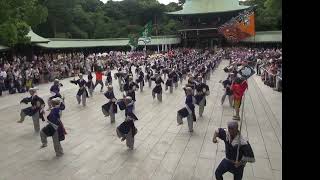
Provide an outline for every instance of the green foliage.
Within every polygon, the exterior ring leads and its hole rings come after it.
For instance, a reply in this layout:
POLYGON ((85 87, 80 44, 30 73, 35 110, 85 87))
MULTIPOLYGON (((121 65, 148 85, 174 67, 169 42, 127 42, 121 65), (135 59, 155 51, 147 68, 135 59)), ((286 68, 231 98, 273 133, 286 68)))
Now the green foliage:
POLYGON ((179 5, 183 5, 184 4, 186 0, 179 0, 178 3, 179 5))
POLYGON ((251 5, 249 6, 255 5, 257 6, 256 11, 256 16, 255 14, 256 20, 256 31, 277 30, 281 30, 282 28, 282 0, 248 0, 242 3, 245 5, 251 5))
POLYGON ((5 23, 1 23, 0 28, 0 36, 1 44, 6 44, 4 45, 12 46, 17 43, 18 39, 18 35, 16 25, 12 23, 6 22, 5 23))
MULTIPOLYGON (((111 0, 104 4, 99 0, 0 0, 0 44, 12 46, 18 43, 28 43, 28 39, 24 37, 28 32, 28 24, 38 34, 45 37, 91 38, 111 38, 128 37, 128 35, 139 34, 142 30, 145 24, 152 21, 152 30, 151 35, 160 35, 175 34, 181 26, 180 22, 173 18, 168 17, 165 12, 169 12, 181 10, 185 0, 181 0, 177 3, 171 3, 167 5, 161 4, 156 0, 133 0, 113 1, 111 0)), ((282 19, 282 0, 249 0, 242 3, 246 5, 257 5, 256 14, 256 30, 277 30, 281 29, 282 19)))
POLYGON ((9 46, 13 46, 17 44, 24 44, 30 42, 30 38, 26 37, 29 31, 30 26, 34 27, 46 21, 48 14, 47 8, 40 4, 39 4, 38 0, 0 0, 0 44, 8 45, 9 46))
POLYGON ((104 4, 99 0, 43 0, 43 4, 48 8, 48 13, 49 13, 47 21, 34 30, 37 33, 45 37, 56 37, 59 35, 64 34, 72 38, 113 38, 126 37, 130 34, 139 34, 147 22, 152 21, 152 35, 160 35, 177 33, 175 32, 177 20, 170 20, 164 12, 175 11, 182 9, 180 5, 176 3, 171 3, 167 5, 160 4, 157 0, 134 0, 112 1, 111 0, 104 4), (156 28, 155 23, 158 23, 158 29, 156 28))
POLYGON ((132 49, 134 49, 138 46, 138 42, 139 36, 138 36, 135 34, 131 34, 127 37, 129 37, 129 41, 128 45, 131 46, 132 49))
POLYGON ((30 29, 29 25, 22 21, 18 21, 16 24, 17 32, 17 43, 26 44, 30 42, 30 37, 29 37, 24 36, 30 31, 30 29))

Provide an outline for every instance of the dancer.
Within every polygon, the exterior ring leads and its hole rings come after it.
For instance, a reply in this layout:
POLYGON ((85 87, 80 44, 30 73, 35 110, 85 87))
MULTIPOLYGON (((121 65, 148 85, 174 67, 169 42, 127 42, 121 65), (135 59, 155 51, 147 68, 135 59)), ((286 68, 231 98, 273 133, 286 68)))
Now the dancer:
POLYGON ((172 82, 175 87, 175 90, 178 86, 178 80, 179 76, 177 72, 176 68, 174 68, 171 73, 172 75, 172 82))
POLYGON ((217 143, 217 137, 224 141, 225 145, 225 149, 226 157, 221 161, 216 170, 215 173, 216 180, 223 180, 223 174, 230 171, 234 176, 234 180, 242 180, 244 168, 247 162, 254 163, 255 161, 254 154, 252 150, 251 146, 247 140, 241 135, 239 130, 237 121, 229 121, 227 130, 222 128, 217 129, 214 134, 213 139, 213 143, 217 143), (238 157, 236 156, 239 152, 238 157))
POLYGON ((106 86, 111 85, 112 85, 112 78, 111 71, 109 67, 107 67, 107 69, 105 73, 106 77, 107 77, 106 80, 105 84, 106 86))
POLYGON ((63 98, 60 93, 60 87, 64 86, 58 81, 60 80, 56 79, 55 79, 52 86, 51 85, 50 92, 52 95, 53 96, 49 97, 48 102, 48 109, 46 110, 50 110, 51 106, 52 108, 51 101, 51 100, 57 97, 62 98, 63 98))
POLYGON ((164 82, 161 77, 160 73, 158 73, 154 76, 156 77, 151 78, 155 81, 156 86, 153 88, 152 93, 153 99, 154 99, 156 94, 157 94, 157 98, 159 102, 162 102, 162 88, 161 83, 165 84, 164 83, 164 82))
POLYGON ((96 78, 96 82, 94 86, 94 90, 99 83, 101 86, 100 92, 103 92, 103 89, 104 85, 102 80, 103 76, 103 74, 100 67, 99 67, 97 71, 95 72, 96 78))
POLYGON ((52 99, 52 108, 49 115, 47 116, 48 122, 47 120, 48 124, 44 127, 43 127, 40 133, 41 140, 42 144, 40 148, 48 147, 47 146, 47 138, 48 136, 52 136, 53 143, 55 152, 56 152, 56 156, 59 157, 63 155, 63 149, 61 145, 60 141, 64 141, 66 132, 61 119, 61 111, 65 109, 65 105, 62 105, 62 100, 59 98, 54 98, 56 99, 52 99))
POLYGON ((86 106, 86 98, 88 98, 88 93, 86 88, 87 82, 83 79, 83 75, 81 74, 79 74, 79 79, 77 80, 71 80, 70 82, 79 86, 79 89, 76 95, 76 97, 79 105, 81 102, 82 99, 82 105, 85 106, 86 106))
POLYGON ((150 89, 152 85, 152 79, 151 79, 153 76, 153 71, 149 68, 148 67, 146 71, 147 73, 146 78, 146 82, 148 82, 149 86, 150 89))
POLYGON ((137 129, 134 124, 134 121, 139 119, 132 113, 129 113, 126 117, 124 122, 119 125, 116 129, 117 136, 122 139, 120 140, 122 141, 126 140, 126 144, 129 149, 132 150, 134 149, 134 137, 137 133, 138 130, 137 129))
POLYGON ((200 76, 198 76, 195 87, 196 91, 195 100, 196 98, 196 103, 199 107, 199 116, 202 117, 204 110, 205 105, 206 107, 206 96, 208 96, 210 94, 209 87, 208 85, 201 81, 204 79, 200 76))
POLYGON ((86 85, 88 88, 88 92, 89 90, 90 97, 93 97, 93 92, 95 87, 92 80, 93 78, 91 71, 88 71, 88 81, 86 85))
POLYGON ((190 87, 192 90, 192 94, 194 94, 195 88, 195 84, 193 75, 190 73, 188 75, 188 80, 186 85, 184 86, 186 87, 190 87))
POLYGON ((123 88, 125 81, 126 80, 124 80, 127 75, 127 72, 126 74, 121 66, 119 69, 118 67, 118 72, 114 74, 114 78, 117 80, 118 80, 120 91, 122 92, 124 91, 123 88))
POLYGON ((113 90, 113 86, 109 85, 107 88, 107 90, 104 94, 107 99, 108 99, 108 103, 104 104, 102 107, 102 111, 105 116, 110 116, 111 123, 114 123, 115 121, 115 115, 117 112, 117 104, 116 106, 117 99, 115 97, 113 90))
POLYGON ((223 105, 225 100, 226 96, 228 96, 230 107, 233 107, 233 92, 231 91, 231 87, 233 80, 233 73, 230 73, 227 78, 227 79, 222 82, 223 81, 220 81, 223 85, 225 92, 222 97, 221 100, 221 105, 223 105))
POLYGON ((169 92, 172 93, 173 91, 173 77, 174 75, 173 70, 172 72, 170 68, 169 71, 171 73, 168 74, 168 78, 165 84, 165 89, 167 92, 169 86, 170 89, 169 92))
POLYGON ((139 86, 137 83, 133 82, 133 79, 131 75, 129 75, 127 79, 125 84, 124 85, 125 96, 130 96, 134 102, 136 101, 135 94, 136 89, 140 87, 139 86))
POLYGON ((33 120, 34 128, 35 132, 39 132, 40 130, 40 125, 39 120, 41 117, 42 121, 45 121, 44 116, 43 118, 45 104, 44 100, 36 94, 37 89, 35 88, 31 88, 30 87, 29 92, 31 96, 32 97, 28 97, 21 100, 20 103, 23 103, 28 104, 30 101, 31 105, 32 106, 22 109, 20 115, 20 119, 17 123, 21 123, 25 120, 25 116, 31 116, 33 120))
POLYGON ((177 121, 178 125, 184 124, 183 123, 182 118, 188 117, 187 118, 189 130, 189 132, 193 132, 193 121, 196 121, 195 108, 194 104, 195 104, 196 101, 192 93, 192 88, 188 87, 187 87, 185 88, 184 88, 186 96, 185 104, 186 106, 178 111, 177 114, 177 121))
POLYGON ((138 77, 136 81, 138 85, 139 83, 140 88, 140 92, 144 91, 143 90, 144 84, 144 73, 143 73, 141 68, 138 67, 137 70, 137 75, 138 77))

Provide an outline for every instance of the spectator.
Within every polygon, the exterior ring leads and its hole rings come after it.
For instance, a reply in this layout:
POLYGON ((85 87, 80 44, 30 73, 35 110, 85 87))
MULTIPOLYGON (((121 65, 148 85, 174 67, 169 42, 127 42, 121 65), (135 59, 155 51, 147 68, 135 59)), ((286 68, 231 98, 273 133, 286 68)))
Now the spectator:
POLYGON ((5 81, 7 77, 7 72, 6 74, 5 68, 1 68, 0 75, 0 96, 2 96, 2 93, 5 89, 5 81))
POLYGON ((258 75, 262 74, 260 72, 260 67, 262 63, 262 60, 261 59, 257 59, 256 67, 256 71, 257 75, 258 75))
POLYGON ((30 65, 29 67, 25 72, 26 87, 27 92, 30 88, 34 87, 33 86, 33 70, 30 65))
POLYGON ((279 66, 276 77, 276 85, 274 89, 274 90, 279 91, 283 90, 282 89, 282 68, 280 64, 279 66))

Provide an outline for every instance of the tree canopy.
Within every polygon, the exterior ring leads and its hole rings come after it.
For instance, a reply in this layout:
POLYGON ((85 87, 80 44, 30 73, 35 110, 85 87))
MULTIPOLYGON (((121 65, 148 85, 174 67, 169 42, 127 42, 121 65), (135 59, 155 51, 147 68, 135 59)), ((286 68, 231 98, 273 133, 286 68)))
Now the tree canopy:
POLYGON ((243 2, 244 5, 249 5, 251 6, 256 5, 257 7, 255 13, 256 11, 256 31, 278 30, 282 30, 282 0, 248 0, 243 2))
MULTIPOLYGON (((156 0, 129 0, 117 1, 109 0, 106 4, 98 0, 0 0, 0 44, 12 46, 18 43, 28 43, 29 39, 25 36, 29 30, 29 25, 38 34, 44 37, 51 38, 107 38, 130 37, 135 34, 139 34, 147 22, 152 21, 153 25, 152 35, 159 35, 174 34, 180 26, 179 21, 169 17, 164 13, 181 10, 185 0, 181 0, 177 3, 172 2, 167 5, 161 4, 156 0)), ((282 0, 248 0, 242 3, 249 5, 257 5, 256 16, 256 30, 277 30, 281 29, 282 17, 282 0)))
POLYGON ((167 5, 161 4, 156 0, 133 0, 113 1, 111 0, 104 4, 99 0, 44 0, 41 4, 48 8, 48 16, 47 21, 39 25, 34 28, 35 32, 42 36, 49 37, 83 38, 110 38, 127 37, 131 34, 136 34, 140 32, 148 21, 153 21, 154 26, 152 35, 159 35, 175 33, 179 23, 174 20, 170 20, 164 12, 181 10, 181 5, 175 3, 171 3, 167 5))
POLYGON ((30 26, 36 26, 41 23, 45 22, 48 14, 46 7, 41 5, 38 0, 0 0, 0 43, 5 45, 12 46, 18 43, 29 43, 30 39, 26 37, 29 31, 30 26))

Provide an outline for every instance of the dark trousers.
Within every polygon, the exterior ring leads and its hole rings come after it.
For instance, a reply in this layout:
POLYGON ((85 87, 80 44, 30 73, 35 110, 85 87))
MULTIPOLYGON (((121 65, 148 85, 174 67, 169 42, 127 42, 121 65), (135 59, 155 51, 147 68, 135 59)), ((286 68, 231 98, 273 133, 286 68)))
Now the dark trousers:
POLYGON ((258 75, 262 74, 260 72, 260 64, 257 64, 256 67, 256 71, 257 75, 258 75))
POLYGON ((101 91, 102 91, 104 86, 102 80, 96 80, 96 82, 93 89, 95 89, 95 88, 99 83, 101 86, 101 91))
POLYGON ((0 96, 2 96, 2 93, 5 89, 5 87, 4 83, 0 82, 0 96))
POLYGON ((215 174, 216 180, 223 180, 223 174, 227 172, 229 172, 233 174, 234 176, 234 180, 241 180, 243 175, 244 167, 243 165, 242 165, 237 168, 234 165, 234 163, 226 159, 223 159, 217 168, 215 172, 215 174))

